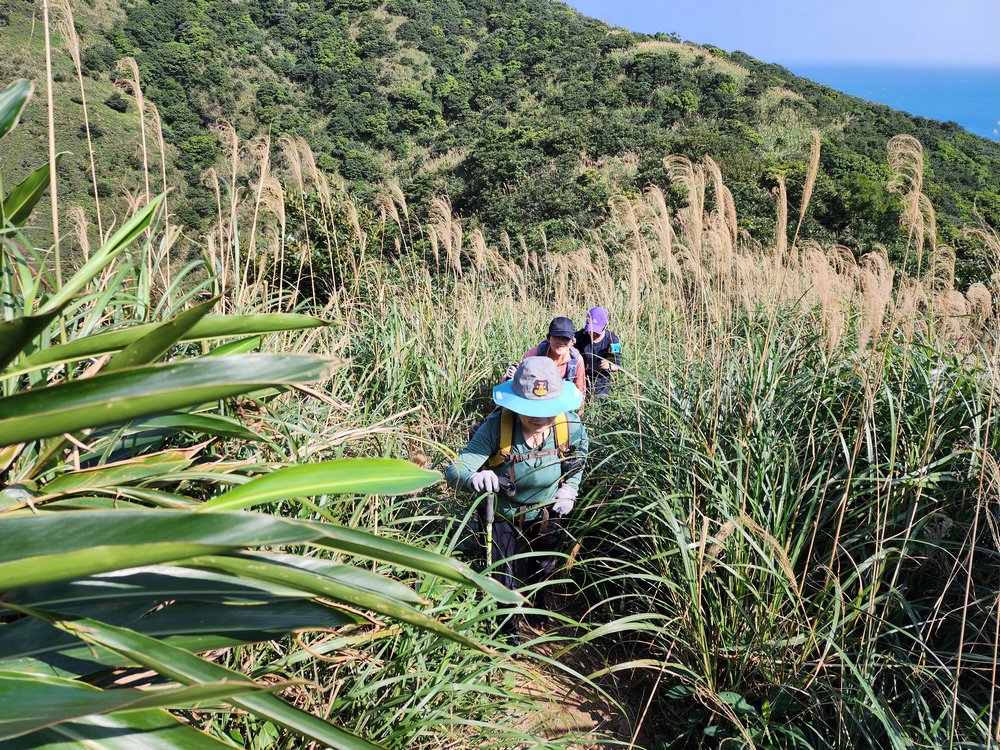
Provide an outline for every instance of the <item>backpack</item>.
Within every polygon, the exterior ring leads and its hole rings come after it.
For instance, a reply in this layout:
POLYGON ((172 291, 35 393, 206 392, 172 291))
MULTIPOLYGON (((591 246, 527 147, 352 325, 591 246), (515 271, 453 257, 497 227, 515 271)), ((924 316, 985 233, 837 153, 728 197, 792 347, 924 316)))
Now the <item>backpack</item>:
POLYGON ((533 451, 522 454, 515 453, 513 449, 513 438, 516 414, 508 409, 500 408, 500 431, 497 451, 486 460, 484 467, 494 470, 504 463, 510 461, 509 478, 514 481, 514 464, 528 459, 554 455, 558 455, 561 460, 563 472, 568 474, 583 469, 583 460, 579 457, 573 457, 573 449, 570 444, 570 433, 569 422, 565 412, 557 415, 553 424, 556 450, 533 451))
MULTIPOLYGON (((577 368, 581 360, 581 355, 579 351, 575 346, 570 346, 570 360, 567 364, 566 373, 563 379, 570 382, 575 382, 577 368)), ((549 345, 547 340, 543 340, 536 348, 537 356, 547 356, 549 345)))

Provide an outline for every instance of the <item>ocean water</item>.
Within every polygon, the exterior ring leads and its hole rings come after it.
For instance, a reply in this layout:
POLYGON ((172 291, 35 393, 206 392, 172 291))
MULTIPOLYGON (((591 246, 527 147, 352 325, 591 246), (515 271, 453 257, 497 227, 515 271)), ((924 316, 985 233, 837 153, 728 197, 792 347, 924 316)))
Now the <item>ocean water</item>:
POLYGON ((994 141, 1000 140, 1000 67, 931 67, 812 63, 785 64, 793 73, 854 96, 923 117, 956 122, 971 132, 994 141))

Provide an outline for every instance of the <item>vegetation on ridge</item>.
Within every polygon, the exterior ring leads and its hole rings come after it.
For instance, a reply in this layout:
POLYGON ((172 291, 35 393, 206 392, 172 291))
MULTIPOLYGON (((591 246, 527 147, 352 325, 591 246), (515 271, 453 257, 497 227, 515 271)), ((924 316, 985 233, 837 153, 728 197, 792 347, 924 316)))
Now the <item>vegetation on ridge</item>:
MULTIPOLYGON (((416 213, 426 211, 435 196, 450 195, 454 211, 496 241, 502 232, 523 236, 531 246, 567 239, 602 223, 611 195, 640 193, 648 183, 667 184, 661 159, 675 152, 697 161, 708 154, 718 162, 740 209, 741 227, 761 242, 773 235, 772 193, 781 177, 795 200, 802 192, 812 128, 823 134, 823 169, 814 185, 809 234, 860 251, 880 242, 897 261, 907 241, 898 224, 902 206, 885 188, 890 172, 884 156, 887 141, 897 133, 916 136, 928 150, 927 193, 937 207, 941 240, 959 250, 958 277, 967 283, 986 277, 986 261, 962 235, 960 227, 980 222, 1000 226, 1000 147, 950 125, 917 118, 851 98, 744 55, 686 44, 667 34, 650 37, 608 27, 556 2, 513 0, 499 5, 472 0, 434 2, 342 0, 319 4, 256 0, 238 7, 222 0, 170 0, 129 4, 95 0, 76 9, 82 40, 82 64, 102 102, 122 102, 97 82, 117 79, 116 60, 132 55, 162 121, 169 165, 186 175, 173 209, 185 225, 202 224, 216 215, 215 199, 201 181, 203 171, 217 165, 227 144, 210 129, 225 120, 245 139, 263 133, 307 140, 322 171, 342 177, 350 193, 365 203, 386 183, 397 183, 416 213)), ((7 11, 12 30, 26 35, 31 5, 22 0, 7 11)), ((38 75, 39 55, 0 68, 7 75, 38 75)), ((109 130, 120 158, 134 147, 109 130)), ((671 207, 682 206, 682 195, 669 195, 671 207)))

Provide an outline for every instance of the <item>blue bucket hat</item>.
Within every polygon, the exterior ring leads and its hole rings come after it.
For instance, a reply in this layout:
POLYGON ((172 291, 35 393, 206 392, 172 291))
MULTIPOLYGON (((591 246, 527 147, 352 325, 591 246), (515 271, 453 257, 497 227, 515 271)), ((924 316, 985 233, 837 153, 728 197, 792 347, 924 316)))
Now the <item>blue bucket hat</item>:
POLYGON ((584 397, 575 384, 563 380, 554 362, 547 357, 527 357, 518 367, 512 379, 493 388, 493 401, 499 406, 522 415, 532 417, 553 417, 564 412, 579 409, 584 397))

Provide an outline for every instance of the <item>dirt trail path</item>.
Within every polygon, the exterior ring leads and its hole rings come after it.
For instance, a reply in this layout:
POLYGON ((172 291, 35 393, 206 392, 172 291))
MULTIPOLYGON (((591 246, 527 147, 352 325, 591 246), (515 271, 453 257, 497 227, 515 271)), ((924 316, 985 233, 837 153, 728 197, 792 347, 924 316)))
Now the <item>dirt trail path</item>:
MULTIPOLYGON (((602 738, 609 739, 628 747, 632 741, 635 726, 634 717, 640 713, 647 695, 630 692, 619 681, 603 680, 600 688, 580 683, 578 678, 542 661, 520 660, 525 673, 519 680, 520 691, 540 704, 539 712, 526 719, 524 729, 530 728, 539 735, 552 739, 564 737, 577 739, 568 746, 575 750, 587 750, 604 746, 598 741, 602 738)), ((605 667, 604 657, 593 649, 578 648, 559 657, 559 662, 581 674, 586 675, 605 667)), ((560 651, 556 644, 548 643, 530 647, 533 652, 552 658, 560 651)), ((645 733, 640 731, 633 746, 637 750, 645 749, 645 733)))

